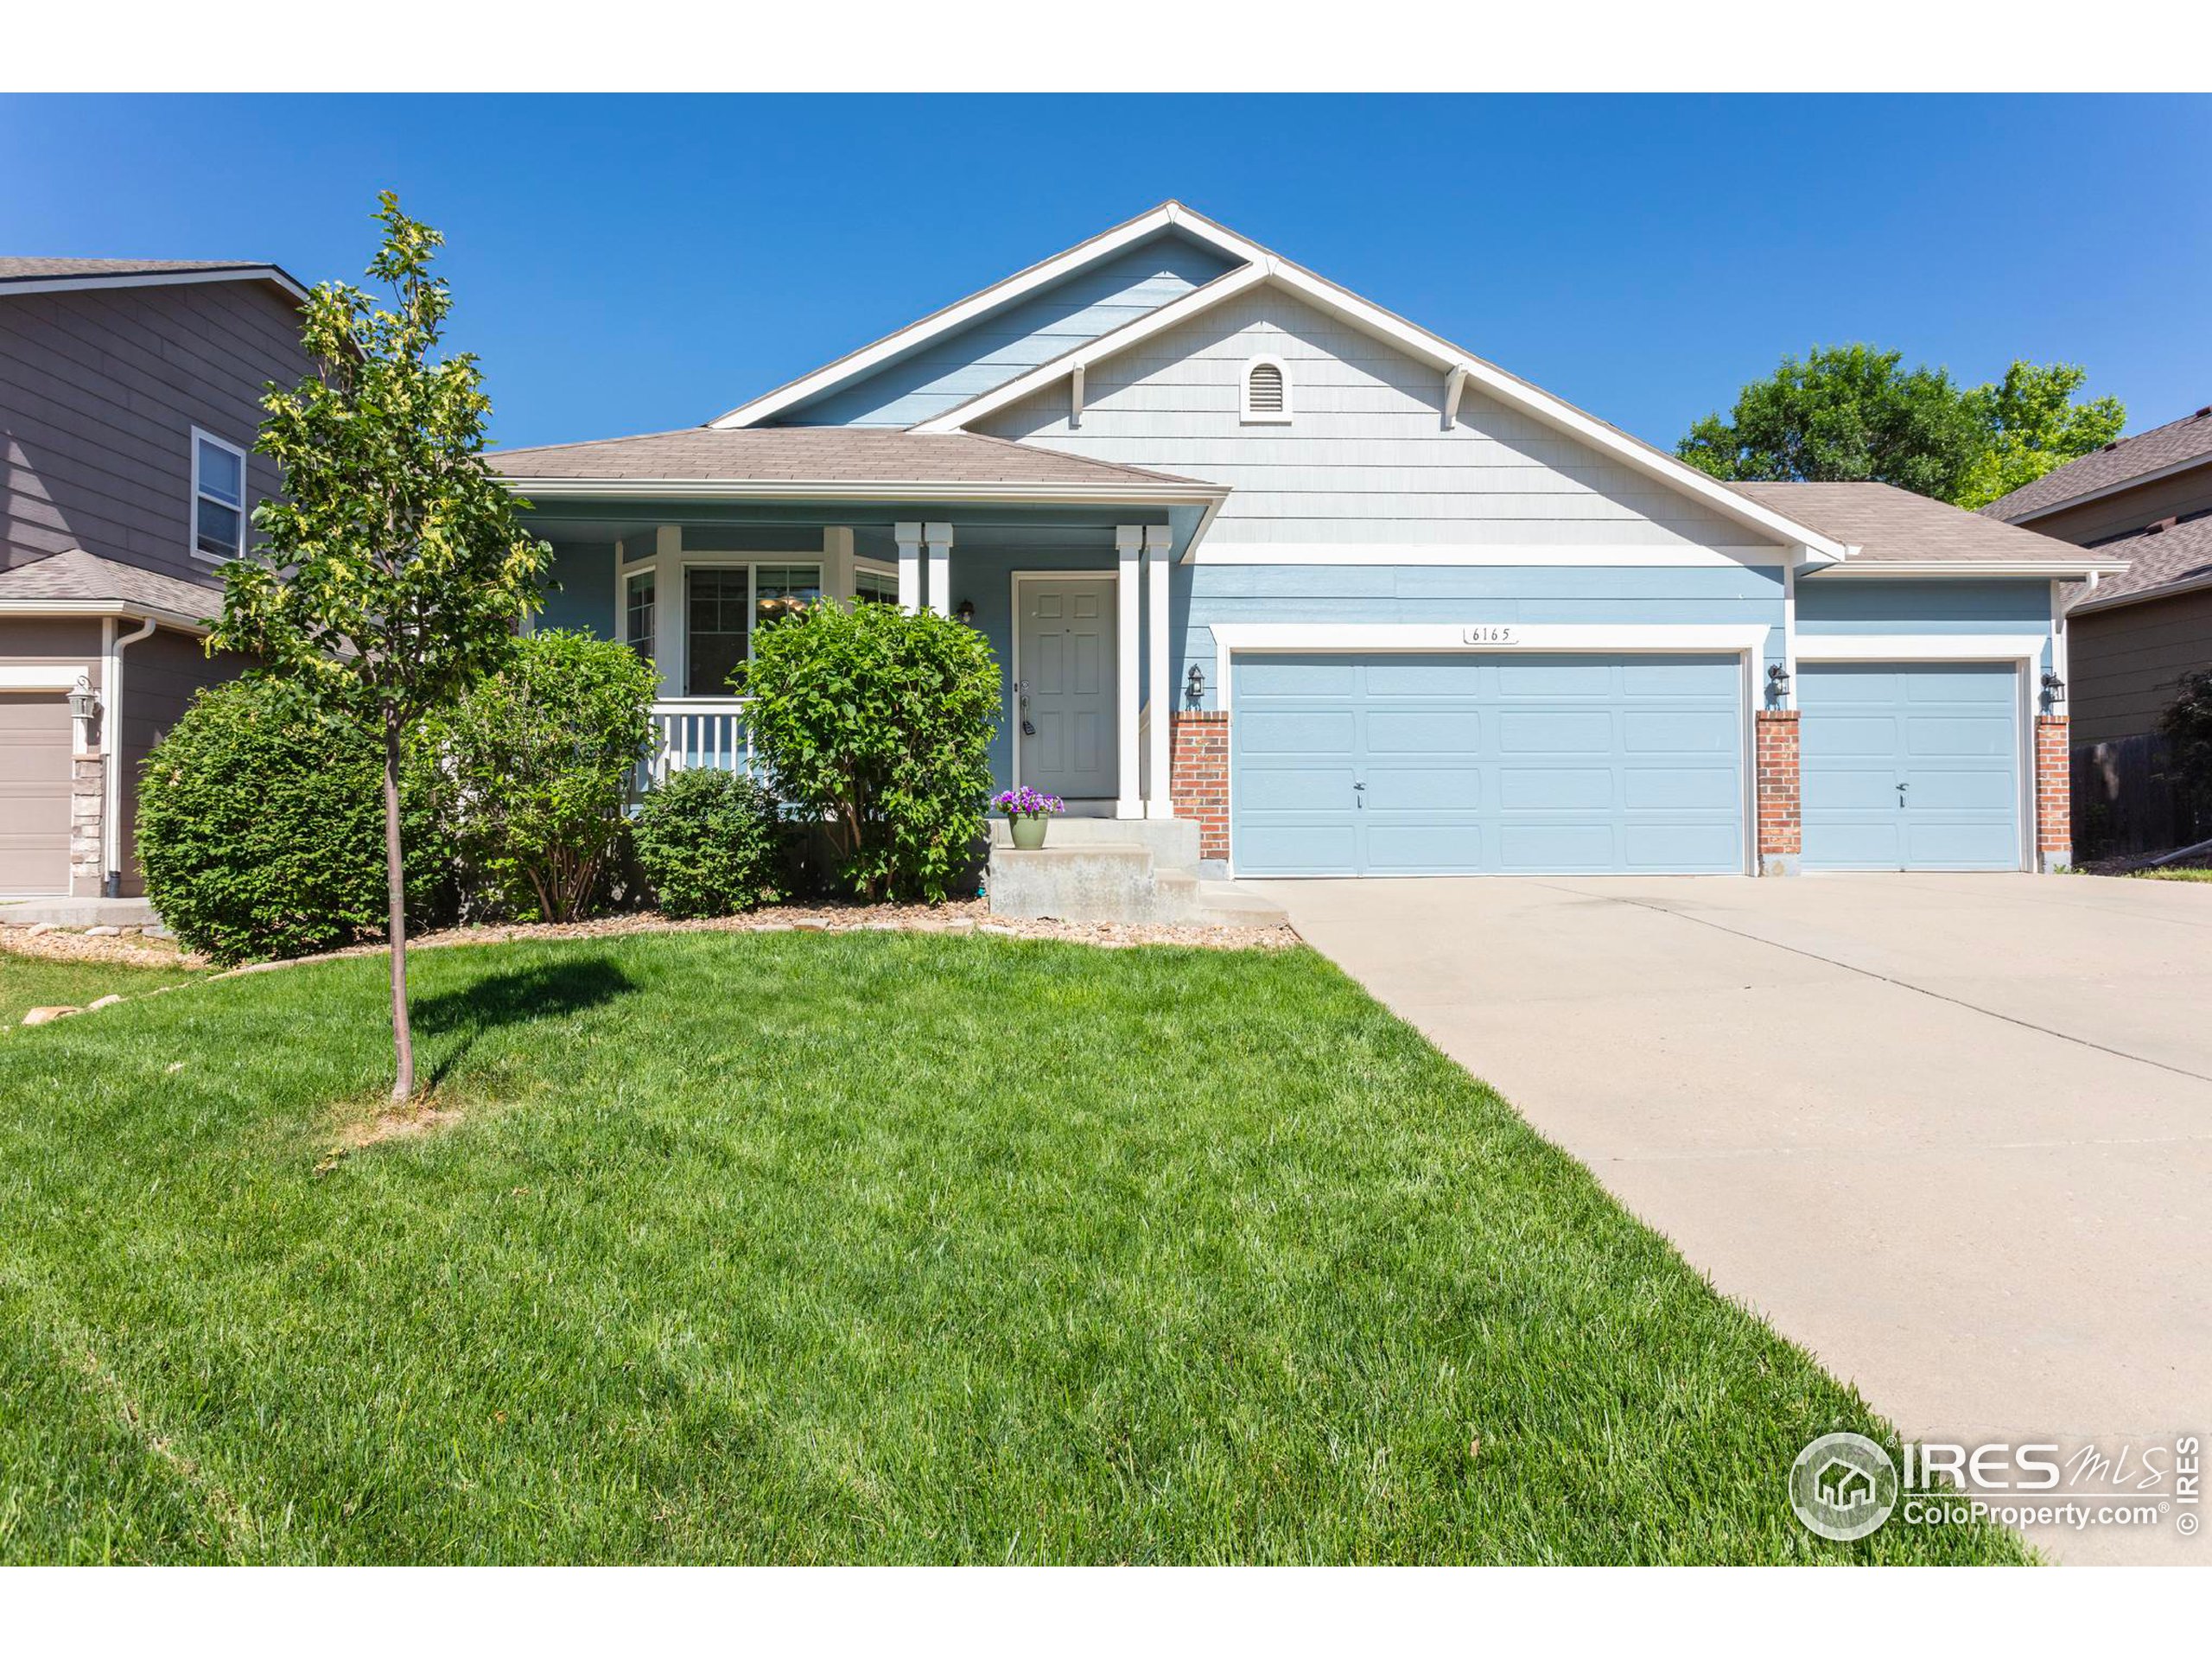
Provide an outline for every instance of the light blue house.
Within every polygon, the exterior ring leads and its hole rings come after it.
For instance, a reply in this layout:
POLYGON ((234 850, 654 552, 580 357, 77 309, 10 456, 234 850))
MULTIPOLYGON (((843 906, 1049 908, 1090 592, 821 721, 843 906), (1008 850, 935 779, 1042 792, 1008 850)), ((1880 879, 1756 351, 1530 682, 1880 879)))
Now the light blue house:
POLYGON ((2088 551, 1878 485, 1726 486, 1176 203, 1166 204, 696 428, 498 455, 556 551, 560 592, 545 620, 630 640, 661 669, 664 765, 730 764, 743 753, 743 713, 726 687, 757 626, 794 597, 930 606, 972 621, 1004 665, 1007 705, 993 761, 1002 783, 1035 785, 1160 848, 1159 821, 1181 820, 1213 874, 1298 875, 2048 868, 2066 859, 2064 646, 2056 585, 2116 565, 2088 551))

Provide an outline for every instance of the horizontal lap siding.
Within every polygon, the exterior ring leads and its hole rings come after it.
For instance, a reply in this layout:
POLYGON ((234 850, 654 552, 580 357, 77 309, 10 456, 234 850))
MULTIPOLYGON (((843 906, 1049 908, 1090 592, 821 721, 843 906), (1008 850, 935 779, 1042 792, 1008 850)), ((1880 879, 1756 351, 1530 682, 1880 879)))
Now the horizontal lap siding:
POLYGON ((776 424, 904 427, 931 418, 1090 340, 1129 323, 1224 273, 1232 263, 1221 254, 1172 234, 1157 237, 978 321, 849 385, 823 395, 779 416, 776 424))
POLYGON ((2092 744, 2157 731, 2162 714, 2176 699, 2183 674, 2212 668, 2212 590, 2201 590, 2069 619, 2069 710, 2074 743, 2092 744))
POLYGON ((1262 288, 1089 370, 1083 420, 1071 427, 1067 386, 1057 384, 979 424, 988 432, 1102 460, 1152 467, 1229 485, 1233 492, 1209 535, 1209 544, 1367 542, 1490 545, 1703 547, 1756 545, 1761 537, 1597 451, 1471 390, 1464 392, 1454 426, 1443 428, 1444 374, 1276 289, 1262 288), (1250 358, 1279 356, 1287 367, 1293 420, 1287 425, 1243 425, 1239 419, 1241 378, 1250 358))
MULTIPOLYGON (((266 283, 227 282, 0 296, 0 428, 4 428, 5 563, 10 567, 72 548, 212 584, 212 566, 190 557, 191 429, 194 425, 250 450, 257 429, 265 382, 296 383, 313 366, 297 345, 294 305, 266 283)), ((249 492, 257 500, 277 492, 278 472, 264 457, 249 458, 249 492)))

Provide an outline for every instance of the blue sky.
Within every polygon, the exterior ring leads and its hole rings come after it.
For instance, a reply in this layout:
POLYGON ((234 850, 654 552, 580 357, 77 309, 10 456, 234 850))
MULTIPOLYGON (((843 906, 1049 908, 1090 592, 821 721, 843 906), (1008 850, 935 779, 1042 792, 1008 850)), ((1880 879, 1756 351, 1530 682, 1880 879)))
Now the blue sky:
POLYGON ((693 423, 1171 195, 1637 434, 1663 445, 1793 349, 1864 339, 1980 381, 2018 356, 2085 363, 2093 390, 2121 395, 2135 430, 2212 403, 2212 343, 2199 293, 2212 257, 2212 99, 1480 98, 1 98, 0 252, 274 259, 306 280, 358 276, 372 245, 372 195, 386 184, 448 237, 458 341, 484 358, 504 443, 597 437, 693 423))

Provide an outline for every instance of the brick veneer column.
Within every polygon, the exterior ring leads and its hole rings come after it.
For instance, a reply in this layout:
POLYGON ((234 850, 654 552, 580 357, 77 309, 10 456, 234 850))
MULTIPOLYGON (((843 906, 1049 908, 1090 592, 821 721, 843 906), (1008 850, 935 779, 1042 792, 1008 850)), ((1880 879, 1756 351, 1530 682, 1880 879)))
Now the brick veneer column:
POLYGON ((1802 850, 1799 715, 1796 710, 1762 710, 1756 716, 1757 805, 1759 869, 1764 875, 1796 874, 1802 850))
POLYGON ((2036 719, 2036 792, 2037 868, 2048 872, 2070 864, 2070 752, 2067 716, 2045 715, 2036 719))
POLYGON ((1171 794, 1175 817, 1196 821, 1200 825, 1200 856, 1206 859, 1226 859, 1229 855, 1229 715, 1224 711, 1198 710, 1175 713, 1172 718, 1171 794))

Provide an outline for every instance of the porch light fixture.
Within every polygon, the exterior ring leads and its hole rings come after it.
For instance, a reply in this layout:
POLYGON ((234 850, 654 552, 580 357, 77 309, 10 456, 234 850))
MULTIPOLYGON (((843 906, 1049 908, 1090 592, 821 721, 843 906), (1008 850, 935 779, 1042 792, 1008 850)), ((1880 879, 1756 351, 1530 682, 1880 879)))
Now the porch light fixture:
POLYGON ((98 693, 81 681, 67 694, 70 715, 78 720, 90 721, 97 717, 100 708, 100 700, 98 693))
POLYGON ((2045 671, 2042 674, 2040 682, 2042 688, 2055 698, 2063 696, 2066 683, 2056 671, 2045 671))
POLYGON ((1767 671, 1767 679, 1770 690, 1778 696, 1787 694, 1791 677, 1789 671, 1784 664, 1777 663, 1769 664, 1767 671))
POLYGON ((1189 667, 1185 686, 1185 695, 1190 706, 1195 709, 1202 705, 1205 685, 1205 677, 1202 666, 1193 662, 1189 667))
POLYGON ((964 625, 973 626, 976 611, 972 600, 963 598, 957 604, 955 613, 958 620, 964 625))

